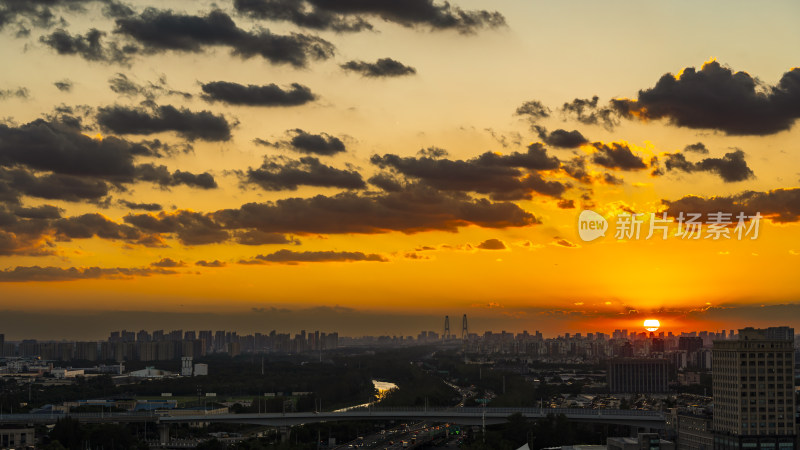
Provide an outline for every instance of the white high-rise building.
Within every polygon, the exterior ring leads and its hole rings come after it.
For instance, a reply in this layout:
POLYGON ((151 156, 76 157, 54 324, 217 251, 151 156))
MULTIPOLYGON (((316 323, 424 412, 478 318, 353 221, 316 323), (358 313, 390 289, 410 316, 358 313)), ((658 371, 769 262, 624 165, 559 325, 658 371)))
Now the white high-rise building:
POLYGON ((193 376, 193 357, 185 356, 181 358, 181 376, 193 376))
POLYGON ((712 354, 714 412, 713 421, 715 450, 795 450, 795 437, 794 352, 794 330, 788 327, 775 327, 764 329, 747 328, 739 330, 738 339, 714 341, 712 354))

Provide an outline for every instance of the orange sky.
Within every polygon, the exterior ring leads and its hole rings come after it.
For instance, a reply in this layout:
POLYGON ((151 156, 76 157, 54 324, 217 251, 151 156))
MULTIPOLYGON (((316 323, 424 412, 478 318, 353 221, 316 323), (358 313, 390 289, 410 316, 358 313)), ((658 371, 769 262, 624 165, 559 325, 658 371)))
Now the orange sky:
MULTIPOLYGON (((149 327, 146 317, 192 313, 223 316, 228 327, 255 328, 244 317, 264 310, 265 328, 326 327, 355 335, 389 330, 402 335, 440 326, 442 316, 470 315, 475 330, 610 331, 638 326, 647 317, 662 318, 662 330, 718 329, 788 320, 778 312, 798 303, 800 163, 796 106, 800 100, 800 71, 796 57, 774 43, 798 41, 800 33, 791 20, 800 13, 796 2, 778 2, 768 16, 756 6, 675 2, 668 5, 586 4, 579 8, 508 1, 419 2, 428 7, 378 6, 366 11, 328 10, 317 0, 300 2, 324 24, 315 28, 225 2, 175 2, 170 9, 138 0, 120 13, 88 0, 77 9, 53 7, 50 24, 36 7, 9 10, 10 21, 0 28, 0 56, 8 63, 0 78, 0 299, 0 333, 49 314, 68 314, 79 325, 94 314, 143 313, 129 327, 149 327), (666 212, 761 212, 759 239, 686 240, 672 235, 667 239, 614 239, 617 214, 666 212), (606 237, 586 243, 578 236, 577 217, 584 208, 596 211, 611 223, 606 237), (335 29, 359 23, 370 23, 372 31, 335 29), (323 308, 341 308, 326 323, 323 308), (355 318, 375 318, 373 328, 355 318)), ((188 318, 174 327, 188 328, 208 323, 188 318)), ((30 336, 47 333, 31 324, 30 336)))

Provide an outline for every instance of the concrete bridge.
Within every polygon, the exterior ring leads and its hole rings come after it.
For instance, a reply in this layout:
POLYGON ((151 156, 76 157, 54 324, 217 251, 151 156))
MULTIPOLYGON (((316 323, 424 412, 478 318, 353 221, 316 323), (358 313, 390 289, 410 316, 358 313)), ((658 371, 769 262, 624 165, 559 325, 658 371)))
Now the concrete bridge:
MULTIPOLYGON (((568 420, 577 422, 622 425, 650 429, 665 429, 665 417, 663 412, 631 410, 552 408, 498 408, 486 407, 440 408, 399 408, 361 408, 338 412, 304 412, 282 413, 170 415, 170 411, 111 413, 77 413, 69 414, 70 418, 89 423, 112 422, 126 423, 145 422, 156 422, 163 425, 199 422, 248 424, 283 427, 309 423, 360 420, 419 420, 466 425, 497 424, 505 422, 510 415, 519 413, 529 419, 543 418, 550 414, 557 415, 563 414, 568 420)), ((67 414, 0 414, 0 424, 8 423, 23 424, 50 424, 67 414)))

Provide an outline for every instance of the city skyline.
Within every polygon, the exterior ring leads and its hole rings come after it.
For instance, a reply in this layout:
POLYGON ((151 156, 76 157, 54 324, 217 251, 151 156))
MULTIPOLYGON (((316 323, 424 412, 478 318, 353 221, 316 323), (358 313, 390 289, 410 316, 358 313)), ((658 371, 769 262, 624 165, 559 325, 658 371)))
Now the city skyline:
MULTIPOLYGON (((249 323, 240 317, 215 314, 194 322, 202 324, 197 326, 180 326, 189 322, 185 316, 177 313, 153 321, 151 312, 138 312, 132 318, 129 312, 116 314, 114 320, 100 319, 95 315, 95 325, 77 330, 69 317, 54 315, 47 328, 43 326, 41 321, 49 318, 39 313, 14 318, 18 323, 14 326, 5 328, 2 334, 7 342, 20 342, 24 340, 37 340, 46 342, 87 341, 102 341, 107 340, 110 332, 127 332, 137 336, 141 332, 151 333, 159 332, 166 336, 174 332, 227 331, 241 336, 274 333, 292 335, 303 332, 335 333, 339 336, 356 339, 373 337, 416 338, 421 333, 436 333, 439 338, 444 338, 446 316, 436 317, 405 317, 407 322, 418 324, 394 332, 390 324, 397 319, 391 316, 382 316, 386 323, 380 322, 350 327, 355 332, 335 327, 330 320, 302 321, 296 327, 285 321, 275 326, 267 326, 257 320, 251 320, 248 326, 237 327, 233 324, 249 323), (142 326, 133 326, 138 322, 142 326)), ((741 326, 719 327, 712 329, 677 327, 662 324, 657 330, 636 321, 619 322, 630 324, 611 329, 599 328, 568 328, 536 327, 523 321, 519 322, 520 328, 508 328, 508 321, 503 318, 487 321, 479 318, 474 324, 471 318, 467 327, 468 334, 482 336, 486 333, 518 335, 528 333, 546 338, 602 336, 606 339, 615 337, 620 331, 626 336, 662 337, 667 336, 696 336, 700 334, 724 334, 742 328, 741 326)), ((463 333, 461 316, 454 316, 449 329, 451 338, 460 339, 463 333)), ((752 321, 746 323, 746 327, 771 326, 791 323, 787 320, 776 319, 762 322, 752 321)), ((345 314, 352 320, 362 320, 365 318, 349 313, 345 314)), ((321 310, 326 318, 331 314, 331 310, 321 310)))
POLYGON ((383 1, 356 7, 315 0, 292 2, 248 1, 155 3, 80 0, 22 6, 14 2, 0 3, 0 54, 6 62, 0 89, 0 333, 84 337, 112 327, 193 329, 332 329, 347 335, 411 334, 421 329, 440 330, 442 317, 468 315, 477 329, 558 331, 632 329, 647 319, 660 319, 665 331, 737 329, 742 326, 800 325, 800 287, 795 280, 800 261, 800 151, 796 121, 800 116, 800 61, 775 44, 798 41, 800 4, 778 1, 768 11, 751 4, 676 2, 646 5, 581 3, 579 8, 537 3, 421 0, 401 7, 383 1), (725 238, 676 236, 678 217, 701 212, 707 232, 714 212, 730 213, 725 238), (590 242, 579 235, 578 220, 582 210, 592 210, 609 222, 606 235, 590 242), (618 232, 626 214, 642 214, 642 236, 618 232), (733 227, 740 212, 758 231, 737 240, 733 227), (672 222, 665 238, 647 231, 663 212, 672 222))

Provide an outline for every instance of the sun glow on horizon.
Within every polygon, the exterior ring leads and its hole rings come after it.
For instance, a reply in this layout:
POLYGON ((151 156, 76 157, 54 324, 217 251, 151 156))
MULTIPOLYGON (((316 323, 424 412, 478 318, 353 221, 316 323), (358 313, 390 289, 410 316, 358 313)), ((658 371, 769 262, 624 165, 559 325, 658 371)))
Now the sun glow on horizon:
POLYGON ((654 332, 658 330, 661 325, 659 320, 657 319, 648 319, 644 321, 643 325, 647 331, 652 332, 654 332))

